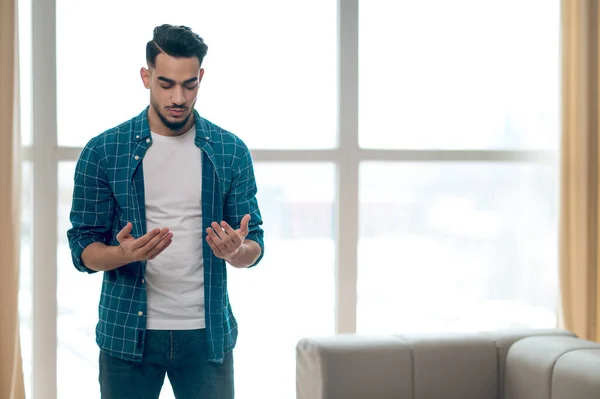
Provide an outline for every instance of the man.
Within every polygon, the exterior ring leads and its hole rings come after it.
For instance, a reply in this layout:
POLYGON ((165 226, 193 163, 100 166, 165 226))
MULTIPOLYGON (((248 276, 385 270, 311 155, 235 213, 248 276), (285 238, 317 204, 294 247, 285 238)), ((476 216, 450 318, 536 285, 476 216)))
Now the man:
POLYGON ((76 167, 71 217, 72 227, 67 233, 75 267, 82 272, 104 272, 95 339, 100 348, 99 377, 102 398, 158 398, 166 374, 177 398, 234 398, 232 353, 237 337, 237 323, 232 313, 227 290, 226 263, 238 268, 252 267, 260 261, 264 252, 262 220, 255 195, 257 191, 250 152, 239 138, 201 117, 194 108, 203 74, 202 61, 208 50, 204 40, 185 26, 162 25, 154 29, 154 37, 146 46, 147 68, 141 68, 141 78, 150 95, 150 106, 134 118, 91 139, 82 151, 76 167))

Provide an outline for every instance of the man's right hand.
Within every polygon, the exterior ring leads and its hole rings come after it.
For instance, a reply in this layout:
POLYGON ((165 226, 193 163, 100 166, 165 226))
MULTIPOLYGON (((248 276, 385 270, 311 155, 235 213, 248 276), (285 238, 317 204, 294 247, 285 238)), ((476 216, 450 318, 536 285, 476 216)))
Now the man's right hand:
POLYGON ((132 225, 129 221, 124 228, 117 234, 116 238, 120 245, 119 248, 123 256, 131 262, 141 261, 154 259, 170 245, 172 241, 173 233, 169 232, 168 228, 161 229, 157 228, 150 231, 143 236, 136 239, 131 235, 132 225))

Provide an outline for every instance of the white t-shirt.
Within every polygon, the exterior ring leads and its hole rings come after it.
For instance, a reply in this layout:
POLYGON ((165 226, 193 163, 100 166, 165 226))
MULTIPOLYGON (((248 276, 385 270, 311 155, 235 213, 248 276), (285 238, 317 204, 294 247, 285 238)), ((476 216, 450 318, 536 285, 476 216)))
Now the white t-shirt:
POLYGON ((204 303, 202 204, 201 197, 201 158, 200 149, 194 144, 195 128, 191 130, 177 137, 169 137, 151 133, 153 142, 144 156, 143 163, 147 227, 148 231, 157 228, 169 228, 173 235, 171 245, 154 259, 147 262, 145 279, 147 286, 147 329, 172 330, 195 329, 205 328, 204 303))

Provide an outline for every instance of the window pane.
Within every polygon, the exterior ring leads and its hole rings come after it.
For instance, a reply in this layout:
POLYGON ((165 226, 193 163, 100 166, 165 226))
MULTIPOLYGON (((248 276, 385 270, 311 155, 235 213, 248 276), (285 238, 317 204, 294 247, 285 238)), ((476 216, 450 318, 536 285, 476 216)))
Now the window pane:
POLYGON ((19 283, 19 300, 20 338, 26 397, 31 398, 32 376, 32 338, 33 316, 33 170, 31 162, 22 162, 21 203, 21 225, 20 258, 19 283))
MULTIPOLYGON (((333 164, 258 164, 255 169, 259 187, 259 202, 263 216, 267 246, 263 260, 256 268, 245 270, 229 268, 228 277, 232 308, 240 326, 239 340, 235 352, 236 396, 243 398, 270 397, 295 398, 295 345, 300 338, 309 335, 330 334, 334 333, 334 245, 332 227, 335 176, 333 164), (310 250, 310 257, 300 256, 310 250), (310 295, 305 295, 309 286, 310 295)), ((98 398, 98 351, 95 341, 95 329, 102 274, 88 275, 77 272, 72 265, 65 231, 70 227, 69 216, 73 182, 74 162, 63 162, 59 168, 59 215, 58 334, 59 338, 58 361, 59 398, 98 398)), ((167 378, 160 399, 171 399, 173 395, 167 378)))
POLYGON ((306 336, 333 334, 335 330, 334 319, 335 292, 334 273, 333 207, 335 180, 335 170, 332 164, 265 164, 256 165, 256 174, 259 187, 259 202, 264 222, 266 244, 264 260, 256 268, 244 270, 230 268, 228 275, 232 307, 240 328, 238 346, 234 352, 236 380, 236 394, 241 398, 274 398, 295 399, 295 347, 299 339, 306 336))
POLYGON ((362 333, 386 333, 436 331, 465 331, 519 327, 554 327, 556 322, 556 304, 558 296, 557 256, 558 194, 557 168, 553 165, 486 163, 447 164, 379 163, 368 162, 360 166, 360 221, 358 295, 358 331, 362 333), (390 184, 390 176, 394 176, 394 184, 390 184))
POLYGON ((311 0, 299 2, 283 2, 275 0, 235 0, 226 2, 186 0, 177 3, 177 7, 167 7, 160 1, 122 1, 86 2, 71 0, 57 0, 58 141, 60 146, 80 146, 93 136, 136 115, 148 104, 149 94, 143 87, 139 74, 140 67, 145 66, 145 45, 152 37, 152 28, 166 22, 187 25, 199 33, 210 47, 204 65, 206 71, 199 93, 197 109, 204 117, 242 137, 252 148, 333 148, 336 144, 336 0, 311 0), (115 28, 106 30, 106 20, 115 28))
POLYGON ((361 147, 371 148, 472 149, 557 149, 559 140, 559 51, 560 25, 558 0, 520 0, 498 1, 463 0, 402 1, 394 0, 366 0, 360 2, 359 31, 360 58, 359 137, 361 147))
POLYGON ((90 275, 78 272, 74 267, 72 263, 66 232, 70 226, 69 214, 71 206, 75 162, 60 162, 58 170, 59 187, 58 196, 58 249, 57 304, 58 308, 57 331, 58 337, 57 362, 58 398, 70 399, 81 398, 99 398, 98 371, 98 360, 99 352, 95 340, 95 329, 98 318, 98 307, 102 278, 102 274, 98 273, 90 275))

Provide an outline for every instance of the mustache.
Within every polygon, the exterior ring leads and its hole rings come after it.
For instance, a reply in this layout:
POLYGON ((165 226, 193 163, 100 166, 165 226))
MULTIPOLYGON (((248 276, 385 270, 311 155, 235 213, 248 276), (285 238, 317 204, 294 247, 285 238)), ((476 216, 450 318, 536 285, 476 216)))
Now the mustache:
POLYGON ((184 106, 180 106, 174 105, 169 107, 165 108, 167 109, 170 110, 172 109, 177 110, 181 109, 179 110, 185 110, 188 108, 184 106))

